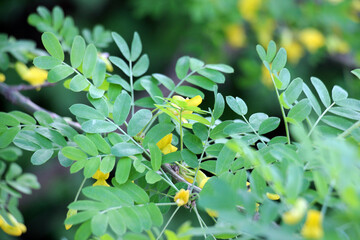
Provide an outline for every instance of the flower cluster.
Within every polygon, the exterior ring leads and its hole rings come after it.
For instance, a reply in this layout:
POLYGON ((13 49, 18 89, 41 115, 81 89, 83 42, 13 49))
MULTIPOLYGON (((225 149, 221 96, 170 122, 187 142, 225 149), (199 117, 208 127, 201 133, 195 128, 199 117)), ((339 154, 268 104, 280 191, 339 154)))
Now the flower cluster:
POLYGON ((26 227, 23 223, 19 223, 16 219, 12 214, 8 213, 8 216, 7 216, 10 221, 10 225, 4 217, 0 215, 0 227, 6 234, 14 236, 19 236, 26 232, 26 227))

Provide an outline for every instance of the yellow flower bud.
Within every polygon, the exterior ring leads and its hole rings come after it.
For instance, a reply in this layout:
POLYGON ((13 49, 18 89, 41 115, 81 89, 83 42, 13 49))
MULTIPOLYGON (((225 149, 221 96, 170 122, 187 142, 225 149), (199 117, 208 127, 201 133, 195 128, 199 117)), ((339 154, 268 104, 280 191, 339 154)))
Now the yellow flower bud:
POLYGON ((0 82, 4 82, 6 78, 4 74, 2 73, 0 73, 0 82))
POLYGON ((266 195, 268 199, 273 200, 279 200, 280 198, 280 196, 278 194, 270 193, 267 192, 266 195))
POLYGON ((323 237, 324 233, 322 226, 322 216, 320 211, 314 210, 308 210, 306 221, 301 231, 301 235, 306 238, 311 239, 320 239, 323 237))
POLYGON ((26 227, 24 224, 20 223, 16 220, 14 216, 9 213, 8 212, 8 217, 11 222, 11 226, 0 214, 0 227, 6 234, 14 236, 19 236, 27 231, 26 227))
POLYGON ((97 180, 93 185, 94 186, 105 186, 109 187, 110 185, 106 182, 106 179, 110 178, 109 177, 109 173, 106 173, 106 174, 102 172, 98 169, 94 175, 91 177, 97 180))
POLYGON ((188 203, 189 199, 189 194, 190 194, 189 190, 186 190, 182 189, 178 192, 177 192, 174 198, 174 200, 178 206, 182 206, 188 203))
POLYGON ((217 211, 206 208, 205 210, 207 214, 211 217, 217 218, 218 216, 218 212, 217 211))
POLYGON ((35 86, 43 84, 46 80, 47 78, 48 72, 42 69, 36 68, 38 67, 33 66, 29 68, 23 63, 19 62, 18 61, 15 65, 15 68, 19 75, 22 79, 28 82, 32 85, 35 86))
POLYGON ((172 139, 173 134, 169 134, 164 137, 156 144, 164 155, 177 151, 177 147, 171 145, 172 139))
POLYGON ((283 222, 289 225, 293 225, 298 223, 303 217, 305 214, 307 207, 307 203, 305 199, 301 198, 297 199, 294 206, 290 211, 286 212, 282 215, 283 222))
MULTIPOLYGON (((76 214, 77 214, 77 210, 73 209, 69 209, 67 213, 66 219, 67 219, 76 214)), ((68 230, 72 227, 72 224, 65 224, 65 229, 68 230)))

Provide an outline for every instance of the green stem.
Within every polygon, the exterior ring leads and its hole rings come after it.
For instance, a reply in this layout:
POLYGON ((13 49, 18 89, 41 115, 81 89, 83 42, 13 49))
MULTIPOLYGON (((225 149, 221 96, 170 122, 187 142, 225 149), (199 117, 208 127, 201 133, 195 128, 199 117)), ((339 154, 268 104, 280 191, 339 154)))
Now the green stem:
POLYGON ((339 137, 345 137, 349 135, 352 131, 360 127, 360 120, 356 122, 355 122, 352 126, 338 136, 339 137))
POLYGON ((180 207, 178 206, 175 210, 171 216, 162 230, 156 240, 159 240, 169 224, 179 209, 180 207))
POLYGON ((180 149, 182 152, 183 148, 183 131, 182 127, 183 129, 182 124, 183 126, 182 121, 182 109, 180 109, 180 115, 179 113, 180 120, 179 118, 180 122, 179 125, 180 123, 180 149))
POLYGON ((131 111, 133 117, 134 114, 134 95, 133 80, 132 64, 131 60, 129 60, 129 64, 130 78, 131 94, 131 111))
MULTIPOLYGON (((202 218, 198 211, 196 206, 195 205, 194 210, 198 218, 200 224, 201 226, 201 222, 205 227, 206 228, 208 228, 205 222, 202 218)), ((212 234, 210 234, 214 240, 216 240, 215 236, 212 234)), ((205 237, 206 239, 206 235, 204 232, 205 237)))
POLYGON ((202 69, 204 68, 202 68, 200 69, 195 70, 197 71, 193 71, 191 72, 182 79, 181 79, 177 85, 175 87, 169 94, 167 97, 168 98, 170 98, 174 93, 177 88, 189 77, 198 71, 202 69))
POLYGON ((76 202, 84 185, 87 179, 85 177, 81 184, 77 192, 76 196, 74 200, 74 202, 76 202))
POLYGON ((283 105, 281 104, 280 97, 278 90, 276 86, 275 81, 273 75, 269 69, 269 72, 275 89, 278 100, 280 105, 281 111, 285 126, 286 135, 288 143, 289 144, 291 144, 290 136, 288 126, 288 121, 287 121, 283 105))
POLYGON ((258 133, 257 132, 248 121, 244 115, 242 115, 242 116, 245 121, 250 127, 255 134, 261 142, 265 145, 267 145, 262 139, 258 133))
POLYGON ((335 102, 333 102, 330 106, 325 109, 324 111, 318 118, 312 127, 308 134, 308 138, 311 135, 315 128, 323 117, 335 104, 335 102))

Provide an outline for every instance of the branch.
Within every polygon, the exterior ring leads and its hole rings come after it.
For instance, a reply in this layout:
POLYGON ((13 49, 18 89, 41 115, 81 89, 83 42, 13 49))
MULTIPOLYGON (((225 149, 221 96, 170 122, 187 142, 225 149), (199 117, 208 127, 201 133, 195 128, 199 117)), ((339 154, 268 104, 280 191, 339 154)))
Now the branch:
MULTIPOLYGON (((44 111, 48 113, 52 118, 62 118, 62 117, 55 113, 49 111, 41 107, 23 95, 18 91, 16 87, 11 87, 8 85, 4 83, 0 83, 0 94, 2 95, 9 101, 13 104, 16 105, 23 107, 27 112, 32 113, 36 112, 37 111, 44 111)), ((67 119, 64 119, 68 124, 79 132, 83 132, 82 131, 80 124, 67 119)))
POLYGON ((36 90, 40 88, 49 87, 55 86, 57 84, 53 83, 46 82, 40 85, 33 85, 21 84, 14 86, 10 86, 8 87, 12 89, 10 90, 21 92, 19 91, 36 90))

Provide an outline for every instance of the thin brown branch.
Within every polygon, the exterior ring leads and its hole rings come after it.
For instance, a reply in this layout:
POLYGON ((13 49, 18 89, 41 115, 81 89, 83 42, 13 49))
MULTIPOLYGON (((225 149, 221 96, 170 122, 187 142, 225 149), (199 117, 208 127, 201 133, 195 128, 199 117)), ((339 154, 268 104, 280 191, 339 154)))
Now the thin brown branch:
POLYGON ((19 91, 36 90, 40 88, 49 87, 55 86, 55 83, 52 83, 46 82, 40 85, 33 85, 21 84, 14 86, 8 86, 12 89, 10 90, 21 92, 19 91))
MULTIPOLYGON (((7 100, 13 104, 21 107, 25 109, 25 111, 30 112, 28 113, 33 113, 37 111, 44 111, 48 113, 52 118, 63 118, 57 114, 47 110, 41 107, 23 95, 18 91, 8 85, 4 83, 0 83, 0 94, 4 96, 7 100)), ((80 124, 64 118, 65 121, 72 127, 77 130, 77 131, 82 132, 82 130, 80 124)))

